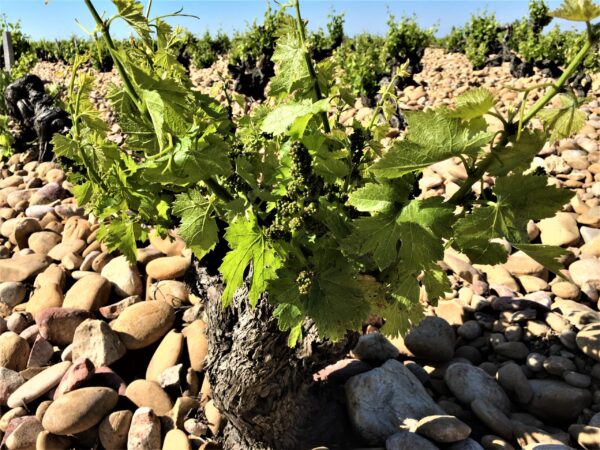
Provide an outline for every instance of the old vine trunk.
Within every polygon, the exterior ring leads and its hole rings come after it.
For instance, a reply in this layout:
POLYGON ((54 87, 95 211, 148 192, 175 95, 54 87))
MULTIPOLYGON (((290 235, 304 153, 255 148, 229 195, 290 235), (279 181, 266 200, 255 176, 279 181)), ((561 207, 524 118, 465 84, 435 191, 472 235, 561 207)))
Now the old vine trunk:
POLYGON ((357 336, 351 333, 342 341, 337 343, 321 340, 314 325, 306 323, 303 340, 295 349, 287 346, 287 334, 278 330, 277 322, 272 316, 273 309, 264 294, 253 309, 248 302, 246 285, 237 291, 231 305, 223 309, 220 300, 221 285, 214 276, 209 283, 204 269, 197 269, 197 285, 210 286, 207 305, 209 351, 207 370, 215 404, 228 420, 223 435, 223 445, 226 450, 302 450, 326 444, 332 448, 347 448, 347 443, 352 440, 343 400, 343 387, 313 382, 313 373, 342 358, 356 342, 357 336))

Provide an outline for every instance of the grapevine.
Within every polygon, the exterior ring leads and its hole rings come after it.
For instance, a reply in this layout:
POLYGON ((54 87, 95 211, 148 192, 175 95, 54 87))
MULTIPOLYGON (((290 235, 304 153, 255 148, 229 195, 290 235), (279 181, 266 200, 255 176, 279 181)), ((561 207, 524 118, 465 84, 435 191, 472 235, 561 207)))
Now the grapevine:
MULTIPOLYGON (((424 288, 432 302, 449 289, 449 282, 438 264, 446 244, 468 255, 475 262, 490 264, 506 261, 507 251, 493 240, 501 237, 557 273, 563 249, 528 244, 526 221, 550 216, 571 197, 569 193, 545 184, 547 179, 513 170, 527 165, 548 137, 567 136, 577 131, 580 122, 559 120, 565 114, 578 115, 579 100, 564 92, 565 80, 575 72, 597 40, 597 26, 589 24, 594 14, 585 15, 589 30, 584 43, 563 74, 530 109, 509 109, 500 132, 490 132, 482 119, 488 114, 498 116, 493 95, 484 89, 470 90, 456 98, 454 107, 406 113, 407 135, 384 150, 377 141, 389 127, 373 118, 366 129, 356 124, 348 134, 329 112, 353 104, 344 88, 323 76, 325 68, 311 59, 311 46, 297 0, 283 6, 277 14, 278 39, 272 54, 277 67, 268 89, 268 99, 255 113, 232 124, 226 112, 214 101, 192 93, 186 71, 176 63, 177 45, 145 46, 154 28, 132 0, 126 18, 137 31, 144 58, 137 52, 124 53, 111 43, 110 26, 95 12, 91 0, 86 0, 122 77, 125 91, 113 93, 111 100, 121 113, 118 119, 123 130, 144 130, 125 141, 128 153, 120 152, 106 140, 106 129, 87 100, 89 81, 73 72, 69 102, 75 125, 69 138, 55 138, 56 153, 85 164, 88 180, 76 188, 79 199, 103 221, 100 235, 111 249, 117 249, 134 259, 136 242, 144 239, 149 225, 163 231, 178 223, 181 234, 198 258, 204 257, 221 240, 217 221, 226 224, 224 236, 229 249, 219 268, 225 284, 223 303, 228 306, 238 288, 248 282, 250 304, 256 304, 262 292, 268 292, 282 330, 289 331, 291 346, 301 338, 304 317, 310 317, 324 336, 339 340, 348 330, 359 329, 370 313, 386 318, 385 332, 392 335, 404 332, 407 323, 418 321, 423 312, 417 293, 424 288), (446 203, 440 198, 421 199, 418 181, 425 166, 456 156, 464 162, 468 177, 446 203), (488 172, 496 176, 496 183, 479 197, 471 190, 488 172), (369 276, 380 295, 375 298, 365 295, 364 276, 369 276), (169 66, 146 62, 162 52, 172 56, 169 66), (562 109, 547 108, 555 96, 562 102, 562 109), (542 119, 545 130, 533 129, 532 120, 542 119), (523 152, 522 162, 515 166, 513 152, 523 152), (529 197, 522 198, 524 185, 529 197), (543 207, 534 199, 544 198, 543 207)), ((166 33, 158 42, 180 42, 178 32, 160 23, 155 32, 166 33)), ((388 86, 383 93, 381 111, 392 95, 388 86)), ((490 21, 489 38, 496 34, 490 21)), ((402 24, 392 32, 400 37, 402 24)), ((390 49, 399 58, 410 58, 390 49)))

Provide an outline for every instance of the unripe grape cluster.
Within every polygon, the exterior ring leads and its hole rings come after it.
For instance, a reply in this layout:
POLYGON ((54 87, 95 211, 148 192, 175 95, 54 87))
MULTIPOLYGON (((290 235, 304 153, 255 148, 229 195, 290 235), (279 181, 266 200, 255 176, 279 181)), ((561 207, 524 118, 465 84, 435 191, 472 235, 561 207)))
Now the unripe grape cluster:
POLYGON ((287 194, 276 202, 276 210, 274 220, 267 230, 267 236, 273 239, 288 239, 291 234, 304 228, 311 229, 312 217, 318 212, 318 198, 323 193, 324 185, 323 179, 313 173, 312 158, 307 148, 300 142, 296 141, 290 145, 289 155, 291 160, 291 166, 290 170, 293 178, 287 185, 287 194))
POLYGON ((233 170, 232 174, 227 177, 224 182, 224 187, 231 192, 241 192, 245 193, 249 192, 252 188, 236 171, 236 158, 246 156, 247 152, 242 144, 238 142, 234 142, 229 149, 228 154, 233 170))
POLYGON ((307 295, 310 291, 315 274, 313 271, 303 270, 298 275, 296 279, 296 284, 301 295, 307 295))

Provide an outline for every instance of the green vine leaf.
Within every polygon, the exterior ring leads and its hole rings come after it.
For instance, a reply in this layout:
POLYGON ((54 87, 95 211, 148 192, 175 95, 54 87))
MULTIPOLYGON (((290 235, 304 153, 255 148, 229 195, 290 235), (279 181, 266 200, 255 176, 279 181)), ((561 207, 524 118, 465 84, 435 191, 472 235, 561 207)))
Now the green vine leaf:
POLYGON ((273 54, 272 59, 277 65, 276 75, 271 79, 270 84, 269 95, 272 96, 289 93, 300 86, 304 82, 310 79, 310 74, 305 59, 308 51, 306 47, 302 42, 295 27, 295 21, 290 17, 286 17, 280 26, 281 34, 278 40, 273 54))
POLYGON ((198 259, 202 259, 206 254, 214 248, 218 241, 218 229, 214 215, 215 210, 213 199, 203 195, 199 190, 193 190, 177 195, 173 203, 172 210, 173 214, 181 218, 181 224, 179 230, 180 235, 185 241, 187 246, 190 247, 198 259))
POLYGON ((353 206, 359 211, 364 212, 376 212, 380 213, 387 212, 393 209, 395 204, 402 199, 394 185, 390 184, 369 183, 364 186, 352 192, 349 197, 348 203, 353 206))
POLYGON ((532 244, 514 243, 513 246, 519 250, 521 250, 533 259, 549 270, 562 278, 564 278, 561 272, 564 268, 563 264, 559 260, 570 253, 570 252, 560 247, 537 244, 532 244))
POLYGON ((492 93, 488 90, 484 88, 479 88, 470 90, 454 98, 455 108, 447 115, 465 120, 470 120, 485 115, 494 105, 494 98, 492 93))
POLYGON ((382 214, 374 217, 364 217, 356 219, 352 224, 353 229, 352 233, 344 242, 347 247, 352 253, 357 255, 372 254, 374 260, 380 270, 384 270, 394 263, 398 257, 398 247, 401 237, 400 232, 400 228, 397 222, 397 215, 391 214, 382 214))
POLYGON ((460 119, 449 117, 443 110, 405 113, 409 131, 406 139, 396 141, 391 149, 377 162, 368 169, 379 178, 397 178, 409 173, 422 169, 430 165, 447 159, 451 157, 465 154, 474 156, 492 139, 492 133, 482 130, 478 123, 464 122, 460 119))
POLYGON ((572 95, 562 94, 558 98, 560 102, 560 108, 549 108, 541 110, 538 115, 544 123, 546 127, 551 133, 550 139, 551 143, 561 139, 566 138, 581 130, 585 123, 586 117, 584 112, 578 109, 580 104, 577 98, 572 95))
POLYGON ((276 278, 276 271, 282 264, 281 258, 260 230, 253 218, 241 218, 228 226, 225 237, 231 249, 224 258, 219 270, 223 276, 226 286, 222 296, 223 306, 227 306, 231 303, 234 293, 243 283, 246 270, 252 263, 252 274, 250 279, 249 300, 252 306, 256 305, 260 296, 267 288, 267 283, 276 278))
POLYGON ((113 0, 113 2, 117 7, 120 17, 128 23, 138 34, 142 38, 146 44, 151 45, 152 39, 149 26, 148 21, 144 15, 143 6, 140 2, 133 0, 113 0))
MULTIPOLYGON (((288 346, 295 347, 302 336, 302 324, 304 320, 304 315, 299 307, 289 304, 278 304, 273 313, 273 316, 278 319, 278 328, 284 332, 289 331, 288 340, 288 346)), ((295 287, 289 287, 293 289, 295 287)))
MULTIPOLYGON (((333 340, 340 340, 348 330, 358 330, 362 325, 363 318, 367 317, 371 309, 370 303, 366 301, 354 269, 336 250, 323 249, 312 259, 314 274, 309 290, 306 294, 301 294, 296 281, 299 272, 286 268, 278 271, 277 278, 269 283, 269 291, 276 305, 294 305, 306 316, 313 318, 320 333, 329 337, 333 340)), ((295 314, 295 309, 289 310, 290 306, 286 306, 285 324, 290 327, 299 325, 297 321, 300 316, 290 317, 290 313, 295 314)))
POLYGON ((432 304, 437 304, 438 298, 444 297, 445 293, 450 292, 452 288, 451 284, 445 272, 438 266, 433 265, 425 270, 422 281, 421 281, 428 295, 428 301, 432 304))
POLYGON ((497 197, 497 202, 488 202, 486 206, 481 207, 457 221, 454 227, 455 242, 459 249, 475 262, 483 264, 497 264, 505 261, 507 257, 506 250, 500 245, 489 241, 495 238, 503 238, 511 242, 520 243, 528 241, 526 229, 528 220, 538 220, 553 216, 573 195, 570 191, 548 186, 546 177, 516 174, 511 176, 498 178, 494 190, 497 197))
POLYGON ((145 239, 145 235, 139 223, 135 222, 130 218, 126 217, 116 217, 106 224, 102 224, 98 230, 98 237, 107 247, 111 252, 118 250, 126 257, 129 262, 133 263, 136 261, 137 247, 136 242, 138 237, 145 239))
POLYGON ((488 169, 489 174, 498 177, 508 175, 511 171, 517 173, 522 172, 528 169, 532 160, 539 152, 543 147, 546 141, 543 132, 539 131, 526 130, 521 133, 520 139, 513 138, 510 142, 511 145, 504 148, 494 153, 495 158, 488 169))
POLYGON ((390 291, 390 299, 380 311, 381 316, 386 320, 382 330, 385 335, 394 338, 404 334, 414 325, 418 323, 424 316, 424 308, 419 302, 419 295, 420 291, 419 284, 413 274, 406 272, 400 272, 397 279, 392 285, 390 291))
POLYGON ((412 200, 403 208, 397 220, 399 233, 402 237, 402 243, 399 253, 403 268, 424 269, 429 267, 437 261, 443 259, 443 238, 449 236, 455 217, 452 206, 444 203, 440 197, 424 200, 412 200))
POLYGON ((551 16, 568 20, 573 21, 588 22, 600 16, 600 5, 595 4, 592 0, 564 0, 561 6, 557 9, 549 13, 551 16))
POLYGON ((286 133, 290 128, 299 122, 303 122, 301 127, 294 127, 300 130, 294 133, 297 138, 301 137, 310 119, 320 112, 325 112, 329 110, 329 99, 323 99, 313 103, 307 100, 299 103, 293 103, 280 106, 269 113, 265 118, 262 125, 262 131, 266 133, 270 133, 276 136, 286 133))

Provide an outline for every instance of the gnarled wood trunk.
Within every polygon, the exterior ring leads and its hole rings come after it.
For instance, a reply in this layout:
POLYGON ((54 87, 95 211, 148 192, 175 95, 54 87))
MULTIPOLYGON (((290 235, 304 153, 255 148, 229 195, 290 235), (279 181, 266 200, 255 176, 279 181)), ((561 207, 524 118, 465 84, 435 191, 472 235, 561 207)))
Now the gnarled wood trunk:
POLYGON ((207 372, 213 393, 213 401, 226 417, 223 443, 225 450, 303 450, 326 444, 332 448, 346 448, 353 439, 344 404, 343 387, 313 382, 313 374, 320 369, 342 358, 355 344, 357 336, 351 333, 343 341, 336 343, 321 340, 314 325, 306 323, 303 340, 295 349, 287 346, 287 334, 279 331, 266 295, 262 296, 255 308, 250 307, 247 297, 247 286, 238 290, 230 306, 223 309, 220 300, 220 285, 207 304, 209 350, 207 372))

